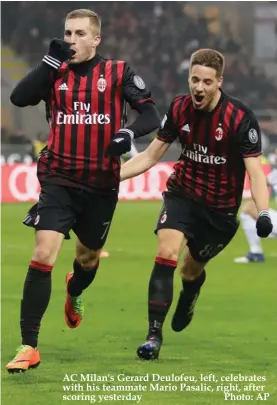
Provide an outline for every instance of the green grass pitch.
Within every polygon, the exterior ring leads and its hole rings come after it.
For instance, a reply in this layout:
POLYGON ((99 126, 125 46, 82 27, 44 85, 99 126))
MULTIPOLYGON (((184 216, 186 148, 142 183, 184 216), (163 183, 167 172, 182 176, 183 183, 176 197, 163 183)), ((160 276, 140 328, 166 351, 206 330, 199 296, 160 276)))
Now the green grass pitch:
MULTIPOLYGON (((267 258, 264 264, 233 265, 233 258, 247 252, 247 245, 241 229, 228 247, 207 266, 208 277, 197 304, 195 318, 188 329, 178 334, 171 330, 170 323, 181 284, 179 274, 175 274, 175 298, 164 327, 164 344, 158 361, 148 363, 137 360, 135 354, 137 346, 144 341, 147 328, 147 296, 148 282, 156 251, 156 238, 153 232, 161 202, 121 202, 118 206, 106 247, 110 252, 110 257, 102 260, 95 283, 84 293, 86 313, 82 325, 74 331, 66 327, 63 316, 65 289, 64 281, 66 273, 70 271, 74 257, 74 239, 64 242, 63 248, 53 272, 53 285, 51 301, 43 321, 40 337, 41 364, 38 369, 23 374, 7 375, 4 365, 14 356, 15 348, 20 344, 19 323, 19 308, 23 283, 33 248, 34 232, 20 224, 29 204, 2 205, 2 405, 62 405, 100 403, 100 395, 127 395, 129 392, 85 392, 86 382, 76 381, 83 386, 84 391, 65 392, 62 386, 72 384, 64 380, 66 375, 96 374, 102 376, 110 375, 116 380, 108 385, 147 385, 147 391, 135 392, 130 395, 143 395, 139 403, 145 405, 194 405, 259 404, 264 402, 269 405, 277 405, 277 332, 276 310, 277 306, 277 255, 276 240, 265 240, 263 244, 267 258), (177 385, 177 391, 150 391, 150 382, 116 382, 118 374, 129 376, 150 376, 154 373, 162 376, 181 375, 194 376, 199 382, 200 374, 208 375, 212 373, 218 379, 217 383, 204 382, 213 386, 227 385, 231 382, 220 382, 220 378, 231 374, 247 376, 265 376, 267 381, 254 383, 265 386, 262 392, 271 394, 266 401, 259 400, 257 391, 245 392, 243 388, 247 383, 233 382, 243 390, 235 393, 236 399, 228 401, 220 391, 180 391, 180 382, 160 382, 160 387, 177 385), (78 400, 66 399, 68 395, 79 395, 78 400)), ((107 397, 101 404, 124 405, 137 403, 137 401, 122 399, 112 400, 107 397)))

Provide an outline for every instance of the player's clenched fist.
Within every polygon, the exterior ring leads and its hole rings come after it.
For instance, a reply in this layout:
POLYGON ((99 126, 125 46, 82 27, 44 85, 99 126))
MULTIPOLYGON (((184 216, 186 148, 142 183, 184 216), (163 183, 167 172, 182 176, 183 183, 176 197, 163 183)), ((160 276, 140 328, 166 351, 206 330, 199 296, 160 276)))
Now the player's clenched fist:
POLYGON ((273 229, 273 227, 270 216, 268 211, 265 210, 260 213, 256 223, 257 235, 262 238, 264 238, 268 237, 271 233, 273 229))
POLYGON ((76 53, 74 50, 70 49, 71 44, 61 39, 59 39, 55 38, 51 40, 49 47, 48 54, 44 56, 43 61, 56 69, 59 69, 60 65, 65 61, 69 59, 76 53))
POLYGON ((113 137, 111 141, 106 150, 106 156, 110 155, 113 156, 120 156, 125 153, 129 152, 131 149, 132 139, 134 138, 134 134, 131 130, 127 129, 120 129, 113 137))

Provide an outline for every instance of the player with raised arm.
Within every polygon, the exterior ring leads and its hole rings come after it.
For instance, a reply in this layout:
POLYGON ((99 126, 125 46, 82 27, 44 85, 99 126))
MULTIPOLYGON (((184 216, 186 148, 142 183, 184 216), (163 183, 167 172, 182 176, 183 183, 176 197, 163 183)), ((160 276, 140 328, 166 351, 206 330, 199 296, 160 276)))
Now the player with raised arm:
POLYGON ((208 262, 226 247, 236 233, 238 226, 237 213, 241 202, 246 169, 250 178, 252 195, 259 214, 256 223, 257 232, 260 237, 266 237, 272 232, 272 225, 269 213, 269 195, 265 177, 259 157, 261 153, 261 138, 259 126, 253 112, 240 101, 229 96, 221 90, 223 80, 224 58, 222 54, 213 49, 201 49, 192 54, 190 61, 189 80, 190 94, 176 97, 172 102, 159 130, 157 137, 147 149, 121 167, 121 180, 139 175, 155 165, 174 141, 178 138, 182 149, 181 154, 167 183, 168 190, 163 193, 164 202, 159 217, 156 232, 158 239, 158 248, 153 270, 150 278, 148 294, 148 313, 149 327, 146 340, 137 350, 139 358, 147 360, 158 358, 163 339, 162 328, 173 298, 173 277, 181 251, 187 246, 187 250, 181 268, 182 289, 172 321, 172 329, 178 333, 188 326, 194 314, 194 307, 206 278, 205 268, 208 262))
MULTIPOLYGON (((260 237, 257 234, 255 225, 258 216, 258 212, 254 202, 251 198, 251 200, 244 203, 242 207, 242 211, 240 215, 242 227, 246 237, 249 247, 249 251, 247 255, 242 257, 235 258, 233 262, 242 264, 250 263, 262 263, 266 260, 264 254, 260 237)), ((275 163, 272 167, 271 172, 267 176, 267 183, 272 189, 273 194, 277 204, 277 148, 275 151, 275 163)), ((269 211, 273 226, 272 232, 269 236, 269 238, 277 239, 277 210, 270 208, 269 211)))
POLYGON ((100 41, 101 22, 97 14, 90 10, 80 9, 69 13, 65 20, 64 40, 54 39, 50 42, 49 51, 40 64, 18 83, 11 96, 12 103, 18 107, 33 106, 44 100, 50 115, 50 132, 47 150, 39 159, 37 172, 41 187, 35 224, 36 236, 35 248, 24 284, 20 318, 22 345, 18 348, 15 358, 5 366, 9 372, 22 372, 39 365, 40 355, 37 346, 41 321, 49 302, 51 291, 51 273, 65 235, 72 229, 77 236, 76 247, 76 258, 73 264, 73 271, 66 276, 65 321, 70 328, 76 328, 82 320, 84 312, 82 293, 94 280, 99 264, 99 255, 106 240, 117 203, 120 175, 120 156, 130 150, 132 139, 149 133, 159 126, 159 117, 150 92, 141 78, 135 74, 127 62, 123 61, 103 58, 96 51, 100 41), (126 101, 139 113, 134 123, 126 127, 123 119, 126 101))

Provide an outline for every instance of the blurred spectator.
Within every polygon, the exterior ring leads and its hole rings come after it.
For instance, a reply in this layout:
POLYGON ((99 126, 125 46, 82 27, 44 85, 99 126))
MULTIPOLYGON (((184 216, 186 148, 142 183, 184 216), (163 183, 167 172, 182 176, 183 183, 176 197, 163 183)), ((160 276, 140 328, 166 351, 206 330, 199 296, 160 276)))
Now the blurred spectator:
POLYGON ((27 138, 23 130, 18 130, 11 134, 11 135, 9 139, 9 143, 12 144, 17 144, 15 145, 24 144, 29 144, 31 142, 30 139, 27 138))
POLYGON ((252 108, 277 108, 276 90, 272 84, 266 77, 263 70, 251 64, 251 59, 246 55, 242 45, 233 36, 230 23, 224 21, 220 34, 210 31, 211 21, 202 16, 194 18, 184 12, 185 2, 176 1, 125 2, 114 1, 110 2, 58 2, 2 2, 2 24, 3 40, 15 48, 17 52, 27 59, 31 65, 36 64, 47 50, 51 37, 63 37, 63 25, 65 15, 74 8, 90 8, 96 11, 103 19, 103 39, 98 51, 105 57, 110 57, 127 60, 138 73, 142 75, 151 88, 161 114, 165 113, 169 102, 172 97, 187 90, 187 78, 189 59, 190 54, 199 47, 214 47, 226 54, 226 71, 224 83, 224 87, 230 94, 240 98, 252 108))
POLYGON ((8 130, 5 127, 1 127, 1 144, 6 144, 10 143, 10 134, 8 130))

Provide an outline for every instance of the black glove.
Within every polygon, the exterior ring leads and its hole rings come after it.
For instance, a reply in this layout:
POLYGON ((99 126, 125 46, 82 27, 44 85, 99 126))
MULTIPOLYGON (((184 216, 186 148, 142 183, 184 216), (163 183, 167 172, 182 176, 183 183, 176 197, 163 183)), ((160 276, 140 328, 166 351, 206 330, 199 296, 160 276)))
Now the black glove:
POLYGON ((130 151, 131 149, 132 140, 134 137, 134 132, 128 129, 120 129, 113 137, 111 141, 106 150, 105 156, 107 157, 108 155, 113 156, 120 156, 125 153, 130 151))
POLYGON ((273 227, 269 213, 265 210, 264 210, 260 212, 260 213, 256 223, 257 235, 262 238, 264 238, 268 237, 271 233, 273 229, 273 227))
POLYGON ((74 50, 70 49, 71 44, 68 43, 63 40, 55 38, 50 42, 48 53, 48 54, 44 56, 43 61, 52 67, 56 69, 60 69, 59 68, 63 62, 69 59, 76 53, 74 50))

